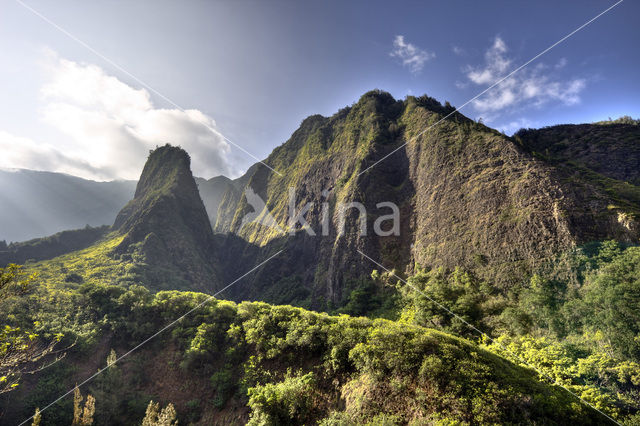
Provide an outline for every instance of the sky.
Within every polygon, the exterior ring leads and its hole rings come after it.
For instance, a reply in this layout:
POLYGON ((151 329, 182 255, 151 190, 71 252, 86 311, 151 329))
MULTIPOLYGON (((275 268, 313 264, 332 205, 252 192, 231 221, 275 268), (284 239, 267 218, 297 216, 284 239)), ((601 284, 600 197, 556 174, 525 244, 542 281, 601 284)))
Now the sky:
MULTIPOLYGON (((250 1, 80 1, 0 0, 0 167, 56 171, 96 180, 137 179, 150 149, 168 142, 184 147, 191 155, 194 174, 207 178, 222 174, 235 178, 286 140, 306 116, 313 114, 329 115, 357 101, 362 94, 374 88, 388 91, 398 99, 425 94, 458 107, 463 104, 616 2, 607 0, 515 2, 511 1, 250 1)), ((520 128, 596 121, 627 115, 640 118, 640 50, 639 1, 626 0, 460 110, 464 114, 510 134, 520 128)))

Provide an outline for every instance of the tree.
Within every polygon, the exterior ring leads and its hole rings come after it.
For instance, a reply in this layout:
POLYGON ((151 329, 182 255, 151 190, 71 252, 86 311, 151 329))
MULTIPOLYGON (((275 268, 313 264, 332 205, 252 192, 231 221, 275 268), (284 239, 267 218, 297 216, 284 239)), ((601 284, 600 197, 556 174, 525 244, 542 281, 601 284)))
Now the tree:
POLYGON ((313 373, 304 374, 300 372, 294 375, 290 370, 282 382, 260 384, 248 390, 249 401, 248 405, 251 410, 251 416, 248 425, 277 425, 310 424, 315 413, 313 403, 315 396, 315 378, 313 373))
POLYGON ((459 268, 450 271, 443 268, 437 268, 432 270, 419 270, 417 274, 409 279, 409 285, 402 287, 404 295, 408 308, 413 310, 413 319, 420 325, 424 326, 441 328, 448 332, 452 332, 462 336, 475 335, 476 332, 458 318, 463 318, 466 322, 476 325, 482 325, 482 320, 488 315, 484 310, 483 304, 491 294, 492 290, 486 283, 481 281, 472 274, 459 268))
POLYGON ((32 425, 30 426, 39 426, 41 422, 42 418, 41 413, 39 408, 36 408, 33 418, 32 425))
POLYGON ((82 405, 83 397, 78 387, 76 387, 74 391, 74 412, 72 426, 89 426, 93 424, 93 418, 95 411, 95 399, 90 393, 87 397, 84 407, 82 405))
POLYGON ((78 387, 77 386, 74 390, 74 415, 72 423, 73 426, 79 425, 81 420, 82 410, 81 406, 83 398, 80 391, 78 387))
POLYGON ((150 401, 146 411, 145 416, 142 422, 142 426, 177 426, 178 424, 177 419, 176 421, 177 414, 173 404, 169 403, 164 409, 160 410, 160 404, 153 401, 150 401))
MULTIPOLYGON (((47 343, 42 341, 37 334, 22 330, 18 327, 8 325, 0 326, 0 394, 13 390, 17 387, 22 374, 26 372, 36 372, 56 362, 65 355, 54 352, 55 347, 62 337, 59 333, 53 340, 47 343), (59 354, 41 366, 33 365, 52 354, 59 354)), ((0 302, 23 295, 33 286, 36 277, 34 273, 26 278, 21 275, 21 266, 9 263, 8 267, 0 268, 0 302)))
POLYGON ((640 319, 637 314, 640 310, 640 247, 630 247, 621 254, 615 256, 611 262, 604 265, 595 273, 589 277, 583 289, 584 295, 582 303, 588 315, 584 315, 584 322, 588 329, 593 332, 600 331, 606 338, 606 342, 618 356, 631 358, 635 361, 640 361, 640 319))
POLYGON ((107 368, 96 378, 95 385, 92 389, 93 393, 100 402, 97 418, 99 424, 112 424, 117 423, 116 418, 122 411, 122 403, 126 398, 128 390, 124 383, 120 369, 116 363, 117 357, 116 351, 112 349, 106 359, 107 368))

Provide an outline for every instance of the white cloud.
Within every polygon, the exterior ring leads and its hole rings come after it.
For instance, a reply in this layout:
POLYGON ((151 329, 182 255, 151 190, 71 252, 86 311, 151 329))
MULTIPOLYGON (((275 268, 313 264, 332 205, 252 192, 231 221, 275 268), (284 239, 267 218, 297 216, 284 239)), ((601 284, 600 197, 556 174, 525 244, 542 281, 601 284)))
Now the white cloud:
POLYGON ((400 59, 403 66, 408 67, 411 72, 415 74, 419 73, 423 68, 425 63, 429 60, 435 57, 435 53, 424 50, 410 43, 405 42, 403 35, 397 35, 394 39, 393 44, 394 48, 390 53, 390 57, 395 57, 400 59))
POLYGON ((452 49, 453 53, 458 56, 464 56, 467 54, 466 50, 458 46, 454 45, 453 44, 452 49))
POLYGON ((7 169, 17 169, 21 168, 39 170, 56 171, 85 177, 101 179, 112 173, 114 171, 104 170, 105 171, 96 170, 87 162, 79 158, 65 154, 59 149, 49 144, 38 143, 30 139, 14 135, 0 129, 0 150, 3 154, 0 158, 0 168, 7 169))
POLYGON ((517 131, 523 128, 534 128, 538 126, 535 123, 525 118, 519 118, 519 119, 511 121, 507 123, 500 125, 496 126, 496 129, 506 134, 511 135, 517 131))
POLYGON ((563 57, 556 63, 555 67, 558 69, 564 68, 567 64, 568 63, 567 59, 563 57))
POLYGON ((120 178, 131 179, 138 178, 150 149, 166 143, 181 146, 191 154, 193 174, 206 177, 222 174, 234 174, 227 157, 231 147, 215 129, 215 121, 198 110, 163 109, 155 107, 147 90, 134 88, 110 75, 96 65, 83 64, 60 58, 49 52, 49 59, 45 67, 49 80, 41 89, 42 119, 69 137, 63 145, 52 146, 0 132, 0 143, 5 154, 0 166, 28 168, 64 172, 89 178, 106 179, 120 178))
MULTIPOLYGON (((495 119, 498 115, 497 111, 510 110, 519 107, 534 106, 538 107, 550 101, 557 101, 567 105, 572 105, 580 102, 580 94, 586 86, 586 81, 582 79, 561 80, 554 77, 546 66, 541 64, 535 67, 524 68, 502 82, 472 103, 478 112, 488 114, 495 119)), ((485 65, 480 67, 467 67, 466 74, 469 81, 477 85, 491 85, 508 75, 512 67, 513 60, 507 56, 508 48, 506 44, 500 37, 496 37, 492 45, 485 53, 485 65)), ((567 60, 561 60, 559 64, 563 68, 567 60)))
POLYGON ((496 37, 492 46, 487 51, 485 54, 486 67, 474 69, 470 68, 467 74, 468 78, 474 83, 479 84, 486 84, 493 83, 505 74, 511 64, 511 59, 505 58, 504 54, 508 51, 506 45, 502 39, 498 37, 496 37))

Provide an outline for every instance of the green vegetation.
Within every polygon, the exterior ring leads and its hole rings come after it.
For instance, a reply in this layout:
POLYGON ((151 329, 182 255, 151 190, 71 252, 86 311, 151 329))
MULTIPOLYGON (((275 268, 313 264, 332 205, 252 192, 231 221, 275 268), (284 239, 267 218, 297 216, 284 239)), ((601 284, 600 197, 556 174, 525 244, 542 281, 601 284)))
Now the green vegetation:
MULTIPOLYGON (((503 312, 503 323, 513 337, 503 339, 512 352, 527 360, 557 381, 574 385, 576 392, 582 395, 596 395, 596 388, 600 393, 592 402, 602 410, 628 410, 633 412, 639 408, 638 394, 640 382, 640 320, 637 313, 640 309, 640 247, 624 247, 612 241, 593 244, 567 254, 562 263, 572 265, 573 279, 559 280, 558 276, 567 275, 562 269, 548 272, 546 277, 534 276, 528 288, 522 290, 517 306, 503 312)), ((509 353, 494 349, 508 357, 509 353)))
MULTIPOLYGON (((156 340, 109 369, 89 385, 86 391, 95 397, 95 424, 110 424, 141 419, 151 399, 174 403, 179 418, 193 421, 224 412, 232 407, 245 407, 243 419, 255 424, 296 424, 322 422, 326 424, 359 424, 382 421, 381 412, 389 424, 430 422, 497 423, 519 422, 524 418, 532 422, 558 422, 603 423, 602 416, 562 389, 539 381, 535 372, 496 355, 501 349, 487 345, 485 350, 469 341, 410 323, 407 315, 399 322, 316 313, 289 306, 274 306, 258 302, 232 303, 213 299, 156 340), (167 379, 167 369, 176 370, 198 393, 180 387, 174 392, 157 393, 167 379)), ((25 387, 16 391, 32 396, 12 415, 28 417, 48 399, 53 400, 66 385, 70 388, 87 373, 73 367, 94 352, 103 353, 105 343, 124 351, 206 299, 207 295, 172 291, 152 294, 138 285, 97 283, 87 284, 64 283, 59 277, 59 286, 41 286, 26 297, 37 316, 62 319, 46 321, 48 333, 60 332, 79 341, 71 360, 61 360, 60 367, 43 372, 39 384, 49 382, 57 386, 35 389, 25 387)), ((454 290, 441 296, 441 301, 459 300, 452 308, 462 308, 474 321, 485 300, 466 299, 465 291, 479 291, 472 277, 458 270, 446 279, 442 271, 420 272, 413 281, 438 294, 444 280, 453 284, 454 290)), ((584 399, 617 409, 608 412, 620 417, 629 411, 616 397, 602 392, 600 387, 594 386, 582 390, 584 399)), ((434 308, 417 299, 413 308, 415 320, 424 322, 431 313, 453 332, 459 325, 436 316, 434 308)), ((58 423, 73 411, 63 404, 41 413, 44 422, 58 423)), ((2 315, 25 314, 19 305, 9 306, 2 315)), ((598 367, 600 361, 582 367, 588 372, 598 367)), ((105 362, 112 363, 116 356, 112 351, 105 362)), ((626 366, 625 374, 636 374, 626 366)))
POLYGON ((640 125, 640 119, 634 119, 630 116, 626 115, 620 117, 616 119, 613 119, 609 118, 608 120, 596 122, 594 124, 602 125, 619 124, 625 124, 640 125))
POLYGON ((567 253, 548 263, 539 273, 532 276, 528 286, 503 294, 470 274, 459 269, 449 272, 440 268, 432 271, 419 271, 402 290, 404 307, 402 317, 404 321, 438 327, 459 335, 480 338, 479 333, 444 310, 443 306, 482 331, 497 337, 494 341, 483 338, 484 347, 519 364, 532 367, 540 373, 540 379, 563 385, 602 411, 619 418, 637 411, 640 407, 640 318, 637 314, 640 310, 640 246, 625 247, 613 241, 594 243, 567 253))
POLYGON ((366 316, 376 318, 380 318, 393 319, 397 318, 398 302, 398 295, 396 290, 385 284, 385 282, 376 274, 370 279, 365 279, 349 280, 345 286, 348 293, 347 299, 342 303, 342 307, 336 310, 336 313, 354 316, 366 316))
POLYGON ((407 286, 400 286, 403 298, 403 319, 424 326, 435 327, 460 336, 477 337, 476 331, 470 328, 464 321, 482 329, 487 329, 485 321, 489 321, 497 312, 500 307, 499 303, 487 303, 491 299, 495 300, 496 290, 487 283, 480 281, 474 275, 459 268, 449 272, 442 267, 431 271, 418 269, 417 273, 409 279, 407 286), (454 317, 447 310, 455 312, 458 318, 454 317))
MULTIPOLYGON (((589 245, 558 257, 532 278, 529 285, 506 296, 464 269, 419 269, 406 286, 395 282, 390 275, 374 273, 371 279, 355 282, 342 311, 355 315, 399 317, 399 322, 313 313, 299 308, 244 302, 239 305, 214 299, 144 349, 111 368, 89 385, 88 392, 94 396, 96 425, 142 418, 151 399, 174 403, 180 419, 194 421, 242 406, 245 420, 257 424, 299 424, 304 422, 328 424, 394 424, 454 421, 488 423, 520 422, 522 412, 530 422, 603 422, 603 418, 562 389, 549 385, 560 384, 618 420, 633 414, 639 406, 637 397, 640 386, 638 300, 640 285, 640 248, 606 242, 589 245), (158 361, 162 370, 178 368, 182 377, 204 378, 196 394, 180 389, 190 397, 175 401, 176 394, 158 393, 160 377, 144 378, 158 361), (463 323, 447 314, 439 305, 445 306, 479 328, 497 337, 495 341, 482 340, 463 323), (467 337, 479 345, 457 338, 453 334, 467 337), (441 328, 451 335, 423 327, 441 328)), ((17 327, 36 323, 33 330, 42 336, 65 335, 65 341, 77 341, 69 359, 41 372, 37 385, 20 386, 15 392, 24 392, 24 402, 12 415, 23 419, 86 376, 76 365, 106 343, 125 351, 206 298, 204 294, 170 291, 153 294, 127 277, 132 266, 108 255, 123 237, 111 236, 97 246, 56 259, 30 265, 27 273, 38 272, 38 287, 16 279, 19 268, 11 267, 11 286, 23 295, 3 301, 3 320, 17 327), (78 274, 83 280, 67 279, 78 274)), ((66 401, 40 414, 46 423, 59 424, 70 421, 70 402, 66 401)), ((106 358, 107 365, 116 358, 113 351, 106 358)))
MULTIPOLYGON (((43 341, 33 330, 35 324, 25 323, 21 325, 16 325, 13 316, 6 316, 0 326, 0 394, 6 393, 17 388, 22 374, 27 371, 35 372, 45 367, 34 364, 40 361, 44 360, 53 352, 56 345, 61 340, 61 335, 57 334, 48 342, 43 341)), ((34 274, 26 276, 22 273, 20 265, 10 264, 5 268, 0 268, 0 303, 9 303, 29 291, 33 285, 35 278, 34 274)))

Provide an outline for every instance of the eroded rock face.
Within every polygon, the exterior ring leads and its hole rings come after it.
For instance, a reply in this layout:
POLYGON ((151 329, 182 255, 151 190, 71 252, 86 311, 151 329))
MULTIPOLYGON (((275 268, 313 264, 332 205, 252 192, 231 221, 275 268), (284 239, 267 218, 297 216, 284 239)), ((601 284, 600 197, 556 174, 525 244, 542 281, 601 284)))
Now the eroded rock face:
POLYGON ((145 282, 151 289, 191 289, 205 291, 217 289, 220 280, 215 263, 216 252, 213 234, 207 214, 190 169, 190 159, 188 154, 180 148, 167 145, 159 148, 150 153, 137 186, 134 199, 127 204, 118 215, 112 228, 126 236, 117 249, 117 254, 131 256, 139 266, 139 273, 144 275, 145 282), (153 266, 145 269, 145 265, 153 266))
POLYGON ((236 294, 238 298, 262 298, 285 277, 295 277, 297 285, 312 300, 340 302, 352 278, 368 276, 372 269, 380 269, 357 253, 359 249, 387 266, 410 272, 415 263, 425 266, 467 267, 501 287, 513 285, 529 270, 558 252, 589 241, 611 238, 638 240, 632 222, 618 221, 618 213, 631 214, 638 202, 624 193, 615 195, 585 174, 568 165, 534 154, 529 146, 456 113, 436 126, 428 128, 452 110, 427 97, 397 101, 384 92, 369 92, 358 103, 330 117, 314 116, 307 118, 287 142, 274 150, 266 162, 284 175, 280 177, 259 164, 241 179, 266 202, 266 207, 281 225, 286 226, 289 219, 287 200, 289 188, 296 188, 296 212, 309 202, 314 203, 305 216, 317 236, 310 236, 302 230, 293 238, 256 224, 240 228, 242 218, 252 210, 244 195, 243 185, 227 192, 219 208, 216 230, 233 236, 235 258, 286 249, 266 272, 258 272, 255 279, 236 294), (394 202, 400 209, 400 235, 380 237, 373 233, 372 225, 377 216, 388 212, 377 211, 376 204, 386 201, 394 202), (349 210, 344 233, 338 233, 340 203, 359 201, 367 208, 367 236, 360 232, 357 210, 349 210), (329 205, 330 234, 322 236, 319 231, 323 224, 323 202, 329 205), (390 156, 364 173, 359 174, 392 152, 390 156), (619 207, 610 208, 615 197, 619 207))
POLYGON ((637 220, 634 219, 632 215, 622 212, 618 212, 617 219, 617 223, 621 228, 621 233, 623 237, 623 241, 630 243, 637 243, 640 237, 640 226, 637 220))
MULTIPOLYGON (((185 288, 209 291, 223 281, 231 281, 281 249, 283 253, 229 291, 228 298, 265 300, 280 303, 304 303, 317 308, 339 304, 352 288, 354 281, 380 268, 359 254, 360 250, 384 265, 409 274, 416 264, 427 267, 467 268, 501 288, 517 285, 525 274, 562 251, 593 240, 638 241, 637 212, 640 208, 640 192, 634 184, 616 178, 634 178, 632 171, 621 175, 596 164, 608 160, 604 151, 590 150, 579 165, 561 156, 577 152, 568 138, 560 148, 553 148, 551 132, 540 136, 522 131, 513 139, 457 113, 439 123, 453 109, 425 96, 397 101, 388 94, 376 91, 365 94, 357 103, 330 117, 312 116, 304 120, 298 130, 265 160, 282 175, 258 163, 239 179, 210 181, 212 193, 204 190, 208 182, 200 182, 201 193, 191 173, 189 157, 182 149, 166 146, 152 152, 142 174, 134 199, 122 210, 113 226, 126 236, 117 252, 136 259, 146 280, 154 282, 156 288, 185 288), (379 206, 384 202, 396 204, 399 212, 398 235, 375 235, 374 220, 390 212, 379 206), (306 207, 307 230, 297 224, 293 233, 288 232, 291 218, 290 191, 294 191, 293 214, 306 207), (270 215, 282 229, 248 220, 270 215), (357 208, 340 209, 355 202, 365 208, 364 229, 357 208), (208 218, 199 193, 217 213, 208 218), (556 154, 541 155, 535 150, 543 148, 556 154)), ((611 152, 616 159, 625 145, 620 143, 611 152)), ((588 146, 582 129, 576 144, 588 146)), ((633 149, 627 154, 638 157, 633 149)), ((637 158, 626 160, 631 165, 637 158)))
POLYGON ((515 135, 529 149, 558 162, 571 162, 577 164, 603 176, 635 185, 640 185, 640 124, 615 124, 587 124, 551 126, 540 129, 523 129, 515 135))

